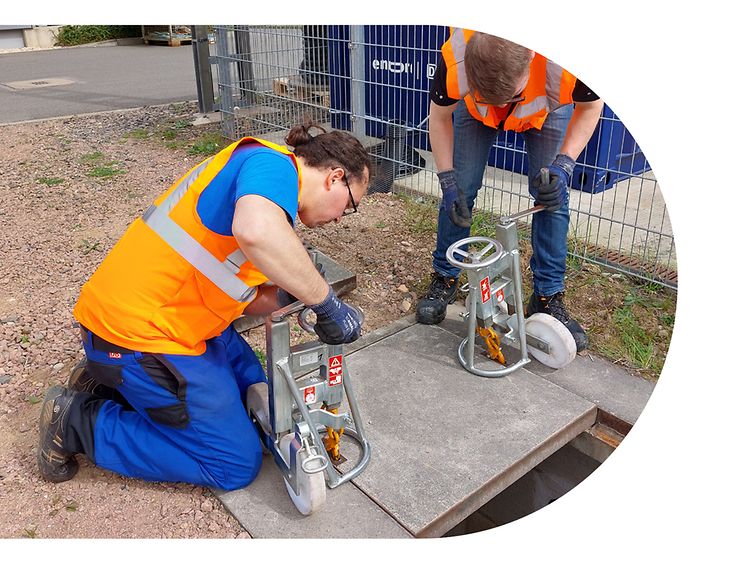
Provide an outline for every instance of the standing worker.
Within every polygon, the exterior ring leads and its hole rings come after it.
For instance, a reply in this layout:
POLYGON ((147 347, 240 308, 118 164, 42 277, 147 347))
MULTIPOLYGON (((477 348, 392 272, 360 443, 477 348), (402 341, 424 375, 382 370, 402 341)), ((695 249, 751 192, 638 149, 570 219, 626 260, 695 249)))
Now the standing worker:
POLYGON ((311 136, 310 123, 293 127, 285 140, 294 151, 263 141, 244 137, 192 169, 131 225, 84 286, 73 312, 80 325, 87 370, 74 373, 67 389, 57 385, 48 391, 42 407, 37 462, 43 478, 57 483, 71 479, 79 467, 74 455, 82 452, 97 466, 127 476, 153 481, 184 482, 229 490, 246 486, 260 470, 262 446, 242 401, 249 385, 267 380, 255 353, 230 324, 242 314, 266 314, 298 298, 317 314, 316 333, 327 344, 351 343, 361 335, 359 312, 340 300, 316 268, 293 228, 296 215, 307 227, 318 227, 355 211, 367 188, 370 174, 370 158, 360 142, 347 133, 335 131, 311 136))
POLYGON ((546 205, 546 210, 533 215, 531 269, 533 273, 533 293, 527 305, 527 315, 539 312, 550 314, 563 323, 573 335, 579 352, 587 348, 589 340, 580 324, 569 316, 563 304, 569 218, 568 191, 576 159, 588 143, 600 118, 603 102, 579 80, 562 68, 531 50, 495 36, 463 29, 453 29, 448 41, 443 44, 430 95, 429 136, 442 192, 436 246, 433 256, 433 278, 426 296, 418 300, 416 321, 426 324, 437 324, 445 318, 447 305, 456 297, 459 270, 447 261, 445 252, 454 242, 469 236, 472 208, 483 178, 490 151, 499 130, 511 130, 523 134, 529 163, 529 191, 536 203, 546 205), (540 170, 546 166, 550 172, 549 181, 544 183, 540 170))

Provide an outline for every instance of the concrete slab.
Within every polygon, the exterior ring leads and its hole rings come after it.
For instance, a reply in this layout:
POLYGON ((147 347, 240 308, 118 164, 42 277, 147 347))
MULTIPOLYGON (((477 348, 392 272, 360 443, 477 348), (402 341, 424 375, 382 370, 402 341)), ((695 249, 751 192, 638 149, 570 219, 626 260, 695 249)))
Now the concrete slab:
POLYGON ((289 497, 281 475, 278 471, 271 456, 265 454, 260 474, 252 484, 245 489, 228 492, 215 490, 216 495, 253 538, 410 538, 408 532, 352 484, 345 484, 327 492, 326 503, 321 510, 306 518, 296 510, 289 497))
POLYGON ((655 387, 655 383, 630 374, 617 366, 599 357, 589 354, 582 356, 577 356, 571 364, 559 370, 553 370, 537 362, 530 364, 529 369, 544 378, 594 403, 601 410, 627 424, 631 428, 641 414, 655 387))
POLYGON ((365 472, 354 480, 355 485, 378 503, 416 537, 439 537, 468 516, 529 470, 594 423, 596 410, 593 404, 525 370, 499 380, 480 379, 462 369, 454 356, 460 338, 437 326, 413 325, 348 356, 348 365, 358 398, 366 433, 373 446, 372 460, 365 472))
POLYGON ((455 352, 460 338, 441 327, 417 325, 411 316, 366 337, 348 349, 347 361, 368 439, 372 446, 372 460, 364 472, 351 483, 329 491, 323 512, 306 518, 299 516, 289 500, 282 481, 270 457, 265 458, 261 476, 245 490, 215 493, 253 537, 291 538, 368 537, 388 538, 441 536, 595 422, 595 405, 524 369, 499 381, 479 378, 467 373, 456 360, 455 352))
MULTIPOLYGON (((578 355, 567 367, 556 370, 550 368, 533 359, 531 363, 526 365, 525 369, 595 404, 599 409, 631 427, 642 412, 655 387, 654 383, 634 375, 606 360, 593 354, 578 355)), ((463 305, 456 303, 448 306, 446 319, 442 322, 441 327, 463 338, 467 337, 467 328, 460 315, 466 311, 463 305)), ((502 345, 502 351, 506 356, 508 362, 516 362, 520 357, 519 350, 502 345)), ((481 352, 475 359, 481 358, 481 352)))

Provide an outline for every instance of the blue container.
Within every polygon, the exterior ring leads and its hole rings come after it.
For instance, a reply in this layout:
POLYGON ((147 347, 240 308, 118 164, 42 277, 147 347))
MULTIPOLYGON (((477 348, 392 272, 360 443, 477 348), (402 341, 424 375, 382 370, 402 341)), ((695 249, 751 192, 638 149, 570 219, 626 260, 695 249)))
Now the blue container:
MULTIPOLYGON (((428 91, 436 66, 441 46, 448 38, 449 28, 442 26, 389 26, 364 26, 364 78, 366 125, 366 135, 378 138, 385 138, 388 123, 398 123, 410 128, 415 127, 424 122, 428 115, 430 101, 428 91)), ((336 128, 350 130, 351 98, 350 53, 349 45, 350 37, 349 26, 329 26, 328 33, 329 40, 330 100, 332 111, 331 125, 336 128)), ((408 137, 408 144, 424 149, 428 148, 427 135, 413 132, 408 137)))
MULTIPOLYGON (((430 101, 428 92, 440 53, 441 46, 449 36, 449 28, 442 26, 364 26, 365 131, 368 136, 386 138, 388 124, 398 124, 411 128, 423 123, 428 115, 430 101)), ((598 193, 610 188, 618 181, 650 169, 649 164, 631 135, 611 109, 605 106, 602 117, 591 139, 577 161, 573 176, 572 187, 585 192, 598 193)), ((328 49, 330 81, 331 126, 338 129, 352 130, 351 115, 350 26, 328 26, 328 49)), ((488 165, 526 175, 528 166, 522 136, 513 132, 501 131, 489 157, 488 165)), ((429 150, 427 134, 409 130, 406 140, 408 146, 429 150)))
MULTIPOLYGON (((572 182, 572 188, 591 193, 599 193, 612 187, 615 183, 628 177, 650 170, 650 166, 644 155, 632 136, 611 109, 606 104, 599 123, 590 140, 576 162, 572 182)), ((522 174, 528 174, 528 164, 522 135, 509 131, 501 131, 489 158, 489 165, 522 174)))

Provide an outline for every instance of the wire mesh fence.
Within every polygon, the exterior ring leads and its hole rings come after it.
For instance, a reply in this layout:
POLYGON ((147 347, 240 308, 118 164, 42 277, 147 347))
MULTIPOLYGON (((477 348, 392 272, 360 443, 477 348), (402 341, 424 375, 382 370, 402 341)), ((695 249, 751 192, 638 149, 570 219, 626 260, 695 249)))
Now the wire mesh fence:
MULTIPOLYGON (((441 197, 428 139, 429 88, 443 42, 448 38, 449 28, 441 26, 348 26, 319 25, 313 26, 214 26, 216 37, 216 72, 223 134, 232 139, 244 136, 258 136, 281 144, 290 127, 308 117, 325 129, 347 129, 362 140, 374 157, 377 171, 368 191, 404 193, 428 199, 441 197)), ((673 233, 659 185, 637 143, 607 104, 596 130, 576 165, 570 196, 570 254, 674 289, 678 283, 673 233)), ((496 217, 529 208, 533 203, 527 191, 527 162, 522 137, 513 132, 500 132, 492 149, 475 208, 496 217)))

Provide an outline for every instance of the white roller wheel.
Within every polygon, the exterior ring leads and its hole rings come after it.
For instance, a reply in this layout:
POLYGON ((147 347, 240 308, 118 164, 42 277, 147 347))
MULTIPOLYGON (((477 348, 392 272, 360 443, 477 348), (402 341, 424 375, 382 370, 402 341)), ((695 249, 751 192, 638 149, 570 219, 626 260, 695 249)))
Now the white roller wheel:
POLYGON ((549 347, 549 354, 541 351, 532 346, 528 346, 529 354, 546 366, 557 369, 568 365, 576 356, 577 351, 574 338, 564 324, 550 315, 541 313, 535 313, 525 320, 526 333, 548 343, 549 347))
MULTIPOLYGON (((302 468, 302 461, 305 453, 302 449, 298 451, 296 463, 296 470, 301 492, 297 495, 285 477, 285 484, 289 495, 293 503, 300 513, 306 516, 312 514, 323 506, 326 498, 326 484, 323 470, 312 474, 305 473, 302 468)), ((289 465, 290 445, 295 436, 295 433, 289 433, 280 439, 279 446, 284 460, 289 465)))

